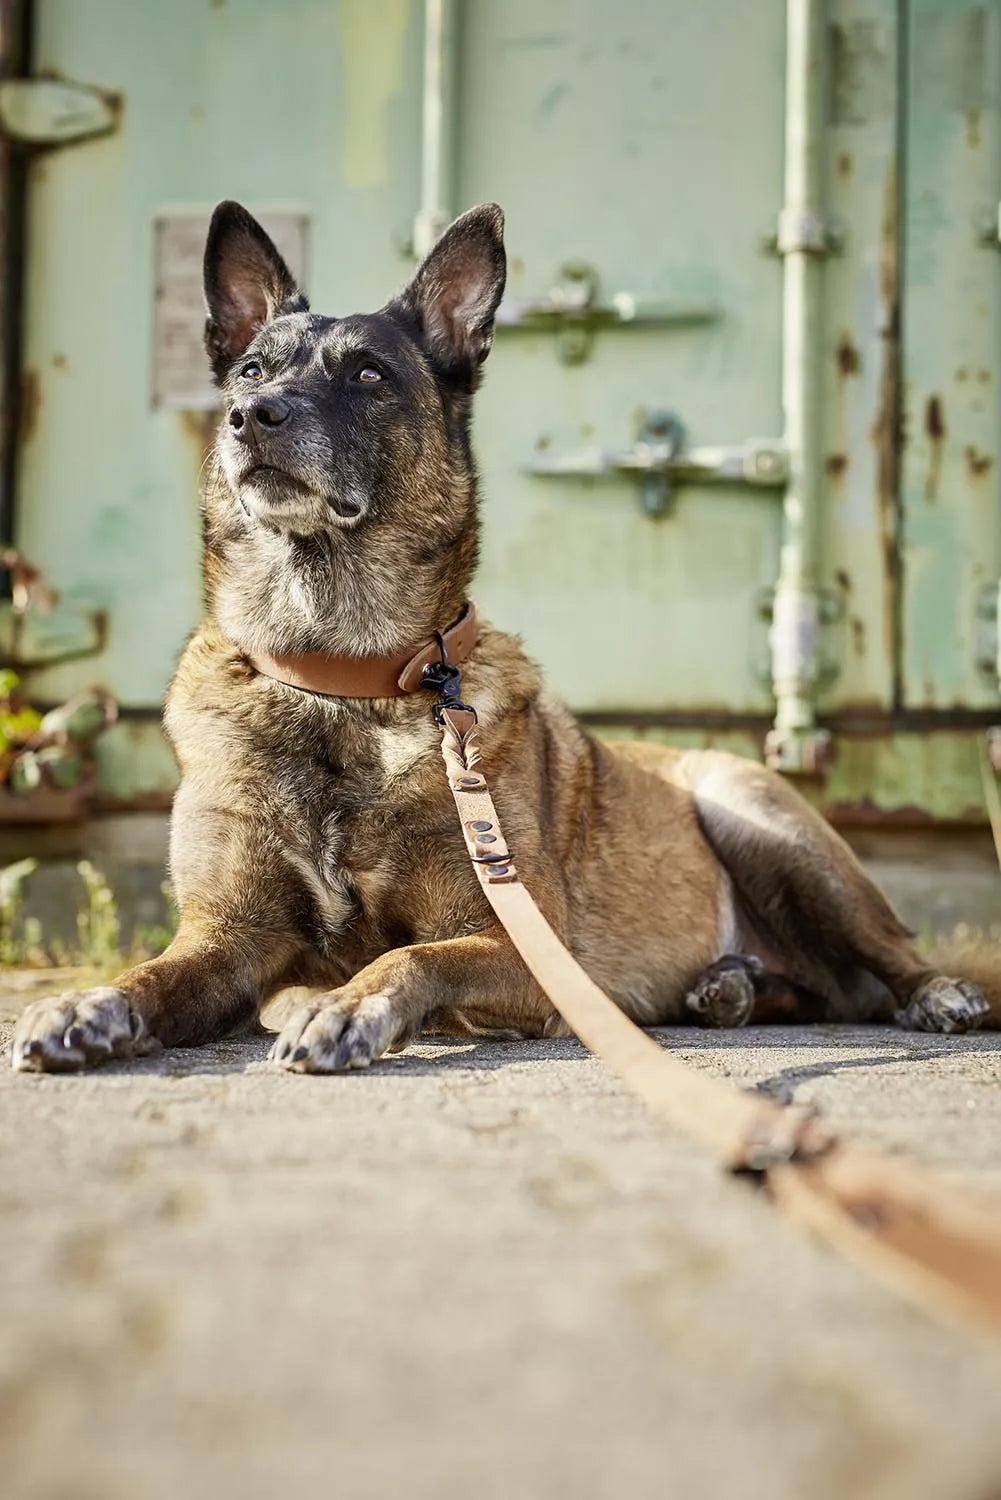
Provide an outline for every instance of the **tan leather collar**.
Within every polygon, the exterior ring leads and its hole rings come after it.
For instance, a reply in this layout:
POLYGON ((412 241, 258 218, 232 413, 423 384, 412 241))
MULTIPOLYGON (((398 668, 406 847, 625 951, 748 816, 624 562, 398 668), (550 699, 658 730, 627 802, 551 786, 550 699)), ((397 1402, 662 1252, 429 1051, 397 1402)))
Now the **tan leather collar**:
MULTIPOLYGON (((279 654, 245 653, 251 664, 260 674, 295 687, 330 696, 357 698, 384 698, 407 695, 421 688, 424 667, 441 661, 440 639, 436 636, 414 651, 386 657, 355 658, 318 652, 279 654)), ((439 635, 449 661, 459 665, 468 658, 478 640, 479 628, 475 607, 468 601, 460 617, 439 635)))

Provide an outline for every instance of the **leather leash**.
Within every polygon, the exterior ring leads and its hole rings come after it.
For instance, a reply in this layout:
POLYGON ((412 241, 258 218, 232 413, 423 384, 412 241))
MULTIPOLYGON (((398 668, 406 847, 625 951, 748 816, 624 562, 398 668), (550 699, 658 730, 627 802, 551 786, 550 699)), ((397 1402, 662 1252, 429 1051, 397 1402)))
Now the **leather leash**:
POLYGON ((247 656, 260 673, 308 691, 352 697, 400 696, 426 687, 440 694, 432 712, 442 731, 441 753, 471 862, 487 900, 531 973, 575 1035, 655 1113, 714 1153, 731 1171, 754 1179, 789 1217, 889 1289, 937 1317, 1001 1335, 1001 1203, 962 1189, 919 1165, 847 1146, 818 1122, 812 1112, 778 1103, 703 1075, 672 1056, 627 1017, 590 978, 559 939, 520 878, 482 770, 475 709, 461 701, 459 666, 476 645, 477 619, 471 603, 453 625, 407 656, 361 661, 309 653, 296 657, 247 656))
POLYGON ((487 900, 531 973, 576 1036, 658 1115, 711 1150, 732 1171, 754 1177, 786 1215, 891 1290, 936 1316, 1001 1335, 1001 1205, 956 1187, 919 1165, 847 1147, 806 1111, 742 1091, 697 1072, 668 1053, 624 1014, 596 985, 561 942, 520 879, 480 764, 475 710, 457 700, 457 692, 434 708, 442 733, 442 755, 470 858, 487 900))

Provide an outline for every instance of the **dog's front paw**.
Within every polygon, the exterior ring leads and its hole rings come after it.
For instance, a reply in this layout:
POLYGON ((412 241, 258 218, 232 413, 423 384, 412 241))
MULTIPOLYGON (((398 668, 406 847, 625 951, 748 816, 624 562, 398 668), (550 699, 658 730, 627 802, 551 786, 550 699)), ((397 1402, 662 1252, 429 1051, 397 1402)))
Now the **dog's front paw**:
POLYGON ((979 989, 968 981, 937 976, 922 985, 905 1008, 897 1013, 896 1023, 905 1029, 947 1033, 961 1033, 978 1028, 989 1012, 989 1005, 979 989))
POLYGON ((142 1019, 132 1010, 124 993, 110 985, 39 1000, 29 1005, 17 1022, 14 1033, 12 1064, 15 1070, 25 1072, 72 1071, 114 1059, 128 1058, 151 1050, 157 1044, 145 1034, 142 1019))
POLYGON ((292 1071, 308 1073, 326 1073, 367 1067, 392 1047, 397 1048, 410 1039, 414 1031, 388 994, 379 993, 356 1000, 328 996, 299 1006, 288 1019, 269 1053, 270 1060, 292 1071))

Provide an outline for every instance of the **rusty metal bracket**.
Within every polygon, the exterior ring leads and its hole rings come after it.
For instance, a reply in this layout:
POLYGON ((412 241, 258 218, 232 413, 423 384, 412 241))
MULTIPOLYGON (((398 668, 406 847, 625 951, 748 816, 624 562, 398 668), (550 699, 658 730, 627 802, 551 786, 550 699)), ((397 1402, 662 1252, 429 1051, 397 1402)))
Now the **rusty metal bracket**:
POLYGON ((105 650, 108 637, 108 617, 103 609, 91 610, 60 606, 58 594, 48 586, 40 569, 28 562, 15 548, 0 550, 0 568, 9 572, 11 579, 11 599, 0 604, 0 665, 24 672, 53 666, 98 655, 105 650))
POLYGON ((122 104, 121 96, 105 89, 46 76, 9 78, 0 81, 0 133, 10 140, 30 146, 56 148, 111 133, 118 127, 122 104))
POLYGON ((760 245, 763 254, 780 257, 799 252, 807 252, 819 256, 843 254, 847 235, 845 227, 836 217, 822 215, 819 211, 792 211, 784 209, 779 216, 776 230, 761 236, 760 245))

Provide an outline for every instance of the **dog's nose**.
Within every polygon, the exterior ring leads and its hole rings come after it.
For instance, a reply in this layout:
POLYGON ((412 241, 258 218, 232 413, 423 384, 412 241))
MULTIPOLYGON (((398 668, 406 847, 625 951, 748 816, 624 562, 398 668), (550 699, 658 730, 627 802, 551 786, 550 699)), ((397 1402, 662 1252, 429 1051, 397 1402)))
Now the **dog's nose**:
POLYGON ((279 397, 260 398, 246 408, 234 406, 229 413, 229 422, 232 429, 245 439, 252 432, 256 435, 282 425, 290 417, 291 406, 279 397))

